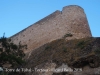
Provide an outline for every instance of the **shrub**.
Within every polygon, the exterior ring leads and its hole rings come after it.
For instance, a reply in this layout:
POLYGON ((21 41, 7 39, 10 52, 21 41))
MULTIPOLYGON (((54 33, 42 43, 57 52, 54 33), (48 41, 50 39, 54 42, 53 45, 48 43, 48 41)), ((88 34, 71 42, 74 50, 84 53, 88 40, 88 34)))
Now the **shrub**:
POLYGON ((20 44, 18 45, 17 45, 13 43, 11 41, 10 42, 8 38, 7 40, 7 38, 3 36, 3 37, 0 38, 1 47, 0 50, 0 64, 3 65, 7 63, 11 64, 13 68, 14 67, 20 65, 22 65, 24 61, 23 58, 25 55, 23 51, 24 47, 25 46, 20 44), (22 49, 22 47, 23 47, 23 48, 22 49))
POLYGON ((70 37, 74 36, 70 33, 66 33, 62 38, 70 37))
POLYGON ((51 46, 47 46, 46 45, 45 50, 51 49, 51 46))
POLYGON ((63 47, 63 51, 66 52, 67 52, 67 48, 63 47))
POLYGON ((95 52, 99 57, 100 55, 100 48, 97 48, 95 51, 95 52))
POLYGON ((84 47, 85 43, 84 41, 80 41, 77 45, 77 47, 81 48, 82 50, 85 46, 84 47))

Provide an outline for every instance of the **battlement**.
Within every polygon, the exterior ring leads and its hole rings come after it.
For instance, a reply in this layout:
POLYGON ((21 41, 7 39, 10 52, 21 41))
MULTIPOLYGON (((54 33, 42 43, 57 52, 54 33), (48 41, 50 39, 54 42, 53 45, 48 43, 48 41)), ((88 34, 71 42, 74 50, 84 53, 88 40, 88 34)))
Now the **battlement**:
POLYGON ((16 34, 10 37, 15 44, 18 44, 21 40, 21 44, 27 44, 28 48, 29 49, 24 52, 30 52, 30 51, 35 49, 41 46, 42 45, 52 41, 58 39, 62 38, 65 34, 70 33, 74 36, 70 37, 67 37, 66 40, 74 39, 78 39, 86 37, 90 37, 92 36, 91 33, 88 23, 86 16, 84 12, 83 8, 79 7, 81 6, 73 5, 69 5, 71 6, 67 6, 62 9, 62 11, 60 11, 58 10, 48 16, 33 24, 16 34))

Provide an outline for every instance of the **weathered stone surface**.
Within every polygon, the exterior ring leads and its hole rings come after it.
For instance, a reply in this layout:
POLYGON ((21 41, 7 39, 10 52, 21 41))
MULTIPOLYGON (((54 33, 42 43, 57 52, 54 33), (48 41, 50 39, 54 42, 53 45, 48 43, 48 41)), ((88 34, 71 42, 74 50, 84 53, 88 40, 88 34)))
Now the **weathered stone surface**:
POLYGON ((35 67, 33 72, 27 73, 27 75, 52 75, 53 73, 54 72, 49 70, 52 69, 56 67, 56 64, 54 63, 50 63, 46 62, 48 63, 43 63, 39 65, 38 65, 35 67))

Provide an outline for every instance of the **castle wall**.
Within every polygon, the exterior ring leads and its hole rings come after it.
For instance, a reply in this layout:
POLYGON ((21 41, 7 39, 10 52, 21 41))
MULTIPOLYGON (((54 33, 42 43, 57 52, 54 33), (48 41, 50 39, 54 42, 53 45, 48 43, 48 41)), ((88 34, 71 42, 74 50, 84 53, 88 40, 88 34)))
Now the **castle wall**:
POLYGON ((69 37, 65 39, 75 39, 75 38, 77 39, 87 37, 91 37, 91 33, 89 27, 86 17, 85 13, 84 15, 84 11, 81 7, 73 5, 74 6, 70 6, 64 7, 62 11, 56 11, 48 16, 32 25, 18 33, 11 37, 12 41, 16 44, 18 44, 21 40, 21 44, 26 44, 28 49, 24 51, 26 52, 26 53, 31 51, 32 50, 37 48, 42 45, 54 40, 61 38, 67 33, 71 33, 73 36, 69 38, 69 37))
POLYGON ((67 6, 63 8, 62 13, 62 15, 64 26, 68 26, 66 28, 68 33, 68 30, 70 34, 71 32, 74 36, 72 37, 79 39, 79 38, 90 37, 92 36, 91 33, 88 23, 86 16, 84 12, 84 9, 78 6, 76 6, 70 5, 72 6, 67 6))

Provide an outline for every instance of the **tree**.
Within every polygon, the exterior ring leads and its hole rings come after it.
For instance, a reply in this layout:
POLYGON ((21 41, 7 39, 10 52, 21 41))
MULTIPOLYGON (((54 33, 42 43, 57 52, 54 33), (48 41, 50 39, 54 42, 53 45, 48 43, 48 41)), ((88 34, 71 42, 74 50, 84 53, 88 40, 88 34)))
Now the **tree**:
POLYGON ((24 45, 21 45, 20 41, 19 44, 20 45, 17 45, 12 42, 11 43, 11 39, 7 38, 4 36, 0 38, 0 65, 2 65, 2 66, 6 64, 10 64, 11 66, 12 67, 19 66, 23 64, 24 63, 24 59, 23 58, 25 55, 23 51, 23 49, 24 49, 28 46, 24 45))

